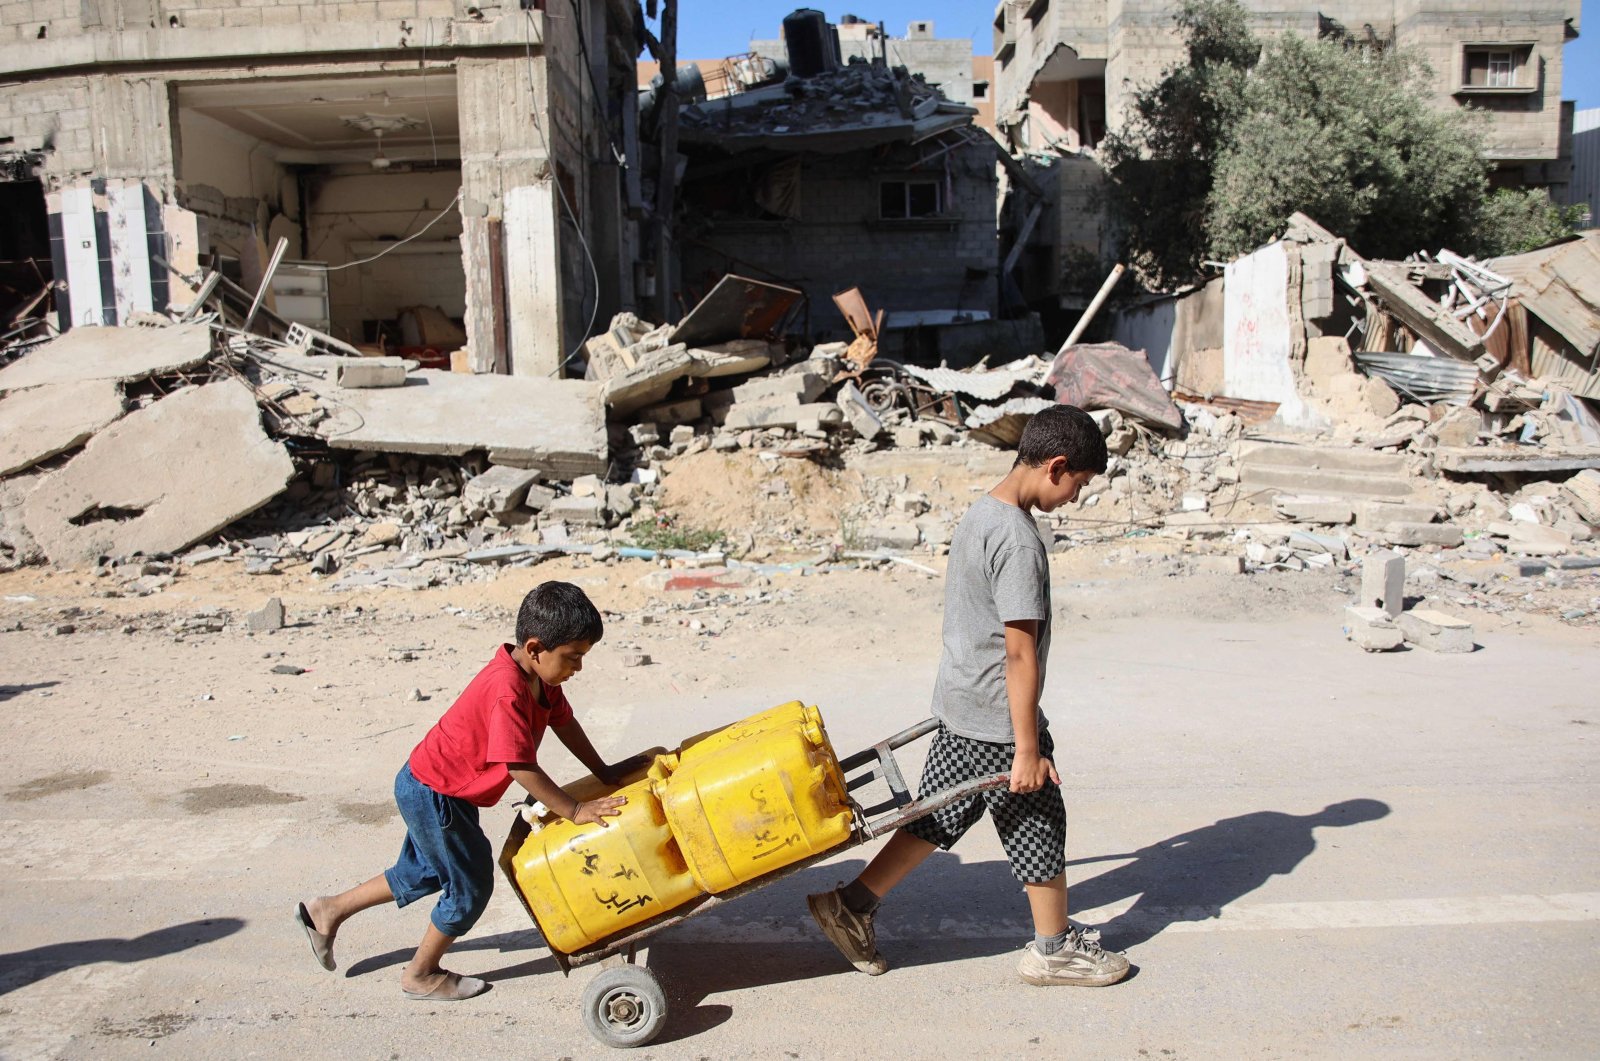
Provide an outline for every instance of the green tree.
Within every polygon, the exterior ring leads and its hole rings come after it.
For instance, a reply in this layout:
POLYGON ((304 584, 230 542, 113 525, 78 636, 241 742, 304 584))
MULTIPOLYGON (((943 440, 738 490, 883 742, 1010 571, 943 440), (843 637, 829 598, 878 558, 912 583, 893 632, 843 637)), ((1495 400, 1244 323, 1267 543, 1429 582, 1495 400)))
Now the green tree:
POLYGON ((1514 254, 1536 249, 1573 234, 1585 220, 1590 208, 1585 205, 1563 206, 1553 203, 1543 189, 1510 190, 1502 189, 1493 193, 1484 204, 1477 228, 1477 240, 1472 249, 1477 253, 1490 256, 1514 254))
POLYGON ((1467 246, 1487 187, 1480 120, 1473 112, 1436 110, 1430 105, 1429 69, 1416 55, 1400 50, 1379 51, 1330 40, 1312 41, 1290 34, 1269 43, 1247 83, 1242 113, 1217 157, 1205 216, 1211 255, 1232 258, 1275 238, 1292 212, 1302 211, 1370 257, 1395 258, 1439 245, 1467 246))
POLYGON ((1436 109, 1427 64, 1415 54, 1343 38, 1310 40, 1289 33, 1264 44, 1249 32, 1246 10, 1235 0, 1185 0, 1175 19, 1187 42, 1187 60, 1135 95, 1121 130, 1106 139, 1102 156, 1108 172, 1108 197, 1132 263, 1150 284, 1170 288, 1200 277, 1204 260, 1233 258, 1275 238, 1293 212, 1303 211, 1367 256, 1397 258, 1443 246, 1467 253, 1504 254, 1541 245, 1570 232, 1585 210, 1552 206, 1544 192, 1500 192, 1488 197, 1483 115, 1468 109, 1436 109))
POLYGON ((1168 287, 1192 277, 1207 250, 1205 215, 1218 151, 1228 142, 1228 130, 1242 115, 1246 79, 1260 52, 1260 42, 1249 32, 1245 10, 1233 0, 1185 0, 1175 17, 1187 43, 1187 63, 1169 70, 1160 82, 1136 94, 1121 130, 1110 134, 1101 147, 1108 174, 1107 195, 1136 267, 1149 281, 1168 287))

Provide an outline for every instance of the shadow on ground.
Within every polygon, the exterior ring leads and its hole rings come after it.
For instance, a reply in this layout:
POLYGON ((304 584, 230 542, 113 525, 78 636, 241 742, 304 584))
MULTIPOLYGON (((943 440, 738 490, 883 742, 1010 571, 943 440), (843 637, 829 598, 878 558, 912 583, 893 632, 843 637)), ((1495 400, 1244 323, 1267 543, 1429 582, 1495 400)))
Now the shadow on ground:
POLYGON ((218 918, 183 923, 129 938, 104 938, 63 942, 0 955, 0 994, 11 992, 70 969, 100 962, 130 963, 150 960, 208 944, 234 934, 244 927, 246 921, 236 918, 218 918))

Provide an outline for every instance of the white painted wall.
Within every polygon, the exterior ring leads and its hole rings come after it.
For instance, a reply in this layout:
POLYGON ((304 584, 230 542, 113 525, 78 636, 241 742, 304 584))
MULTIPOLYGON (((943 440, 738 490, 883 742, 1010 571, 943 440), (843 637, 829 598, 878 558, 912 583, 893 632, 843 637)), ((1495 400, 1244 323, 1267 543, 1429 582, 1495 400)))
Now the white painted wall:
POLYGON ((1320 427, 1320 419, 1311 412, 1298 393, 1290 360, 1293 346, 1288 307, 1288 258, 1285 244, 1277 241, 1227 265, 1224 275, 1224 392, 1227 397, 1280 403, 1277 419, 1292 427, 1320 427))

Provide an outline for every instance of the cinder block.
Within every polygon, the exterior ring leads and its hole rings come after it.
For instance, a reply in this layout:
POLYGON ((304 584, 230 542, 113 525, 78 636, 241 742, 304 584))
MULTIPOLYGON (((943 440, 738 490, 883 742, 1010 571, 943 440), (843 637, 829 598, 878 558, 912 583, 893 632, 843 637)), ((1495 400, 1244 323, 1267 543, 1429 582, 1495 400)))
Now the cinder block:
POLYGON ((406 365, 403 359, 390 357, 376 357, 357 359, 347 359, 339 367, 338 384, 342 387, 351 389, 396 387, 404 385, 407 373, 406 365))
POLYGON ((1405 638, 1388 613, 1379 608, 1358 606, 1348 606, 1345 610, 1344 631, 1346 638, 1369 652, 1388 651, 1398 648, 1404 643, 1405 638))
POLYGON ((913 524, 887 522, 868 526, 861 533, 862 542, 869 547, 896 549, 914 549, 920 541, 919 529, 913 524))
POLYGON ((1400 615, 1404 609, 1405 559, 1398 553, 1388 550, 1376 550, 1366 556, 1363 562, 1361 596, 1359 606, 1370 608, 1380 608, 1392 618, 1400 615))
POLYGON ((1426 609, 1419 609, 1402 614, 1395 623, 1406 641, 1434 652, 1451 654, 1472 652, 1475 646, 1473 628, 1471 624, 1440 612, 1426 609))
POLYGON ((1397 522, 1389 525, 1382 535, 1386 544, 1408 546, 1435 545, 1448 548, 1460 546, 1464 540, 1462 530, 1454 525, 1423 523, 1397 522))

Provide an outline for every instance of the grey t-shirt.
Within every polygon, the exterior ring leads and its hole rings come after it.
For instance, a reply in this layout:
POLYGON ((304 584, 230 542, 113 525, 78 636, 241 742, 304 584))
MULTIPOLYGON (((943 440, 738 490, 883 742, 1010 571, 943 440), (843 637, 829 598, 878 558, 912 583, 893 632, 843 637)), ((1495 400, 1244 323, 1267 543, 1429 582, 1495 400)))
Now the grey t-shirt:
MULTIPOLYGON (((1039 620, 1037 646, 1040 688, 1043 684, 1051 634, 1051 599, 1047 550, 1033 518, 1019 508, 986 494, 974 503, 953 532, 947 568, 942 657, 933 697, 933 714, 954 733, 972 739, 1001 743, 1015 742, 1005 678, 1004 624, 1009 621, 1039 620)), ((1040 711, 1039 726, 1046 724, 1040 711)))

